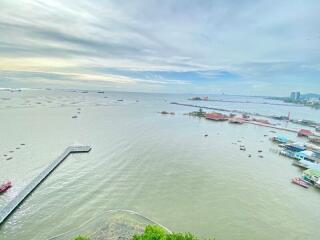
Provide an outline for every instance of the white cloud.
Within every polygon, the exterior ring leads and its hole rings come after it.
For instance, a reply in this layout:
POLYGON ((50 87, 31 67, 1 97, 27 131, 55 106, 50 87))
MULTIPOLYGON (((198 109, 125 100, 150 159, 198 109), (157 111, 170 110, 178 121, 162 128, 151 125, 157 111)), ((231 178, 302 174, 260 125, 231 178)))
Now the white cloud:
MULTIPOLYGON (((61 72, 77 85, 77 81, 87 81, 93 84, 97 82, 112 82, 124 88, 126 84, 141 84, 141 88, 150 83, 165 85, 172 88, 192 83, 194 87, 198 84, 206 84, 205 81, 198 82, 172 78, 168 79, 161 75, 160 71, 183 72, 201 72, 206 81, 218 77, 221 70, 251 81, 268 82, 267 77, 285 81, 293 75, 292 84, 303 79, 311 81, 310 85, 314 86, 319 69, 314 67, 319 65, 320 60, 319 1, 284 0, 280 2, 266 1, 239 1, 223 0, 176 1, 134 0, 130 1, 118 0, 109 1, 87 0, 72 1, 62 0, 24 0, 18 1, 2 0, 0 4, 0 71, 6 71, 9 80, 8 71, 61 72), (157 79, 134 77, 137 71, 157 71, 157 79), (107 69, 127 71, 126 75, 115 75, 107 69), (96 72, 97 68, 106 68, 104 73, 96 72), (71 77, 78 74, 78 78, 71 77)), ((11 75, 11 82, 16 80, 17 76, 11 75)), ((238 77, 235 81, 240 81, 238 77)))

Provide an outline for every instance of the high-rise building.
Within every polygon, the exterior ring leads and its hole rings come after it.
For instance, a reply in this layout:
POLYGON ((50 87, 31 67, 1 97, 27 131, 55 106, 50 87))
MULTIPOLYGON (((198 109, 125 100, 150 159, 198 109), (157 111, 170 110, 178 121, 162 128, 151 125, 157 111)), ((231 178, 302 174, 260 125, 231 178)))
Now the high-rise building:
POLYGON ((290 99, 295 100, 299 100, 300 99, 300 95, 301 95, 299 91, 297 92, 291 92, 290 95, 290 99))

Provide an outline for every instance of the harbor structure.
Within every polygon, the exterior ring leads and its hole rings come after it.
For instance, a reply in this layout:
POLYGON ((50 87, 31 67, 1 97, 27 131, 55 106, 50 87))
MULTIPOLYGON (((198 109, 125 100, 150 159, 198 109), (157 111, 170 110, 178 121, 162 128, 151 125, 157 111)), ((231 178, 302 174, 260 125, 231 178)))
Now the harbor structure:
POLYGON ((37 176, 14 198, 2 209, 0 211, 0 226, 18 207, 43 181, 66 159, 70 154, 79 153, 86 153, 90 151, 92 147, 88 146, 70 146, 65 149, 65 151, 52 162, 37 176))

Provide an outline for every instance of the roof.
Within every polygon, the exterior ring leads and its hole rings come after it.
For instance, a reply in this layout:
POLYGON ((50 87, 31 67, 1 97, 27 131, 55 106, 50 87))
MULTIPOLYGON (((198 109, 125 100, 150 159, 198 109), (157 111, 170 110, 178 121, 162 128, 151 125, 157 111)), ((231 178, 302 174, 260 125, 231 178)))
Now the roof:
POLYGON ((287 142, 290 140, 285 136, 280 135, 275 137, 276 139, 277 140, 283 142, 287 142))
POLYGON ((306 150, 296 153, 300 155, 301 154, 306 156, 311 157, 314 155, 314 152, 309 150, 306 150))
POLYGON ((207 118, 214 119, 225 119, 228 117, 226 115, 219 113, 207 113, 206 116, 207 118))
POLYGON ((305 160, 301 160, 298 162, 302 165, 303 165, 309 169, 311 169, 320 170, 320 164, 310 162, 310 161, 305 160))
POLYGON ((287 149, 295 151, 304 151, 306 148, 303 146, 296 144, 288 144, 284 147, 287 149))
POLYGON ((308 169, 302 172, 307 175, 319 177, 320 179, 320 170, 314 169, 308 169))
POLYGON ((298 134, 307 136, 312 135, 314 134, 309 130, 305 129, 300 129, 302 130, 299 130, 298 134))

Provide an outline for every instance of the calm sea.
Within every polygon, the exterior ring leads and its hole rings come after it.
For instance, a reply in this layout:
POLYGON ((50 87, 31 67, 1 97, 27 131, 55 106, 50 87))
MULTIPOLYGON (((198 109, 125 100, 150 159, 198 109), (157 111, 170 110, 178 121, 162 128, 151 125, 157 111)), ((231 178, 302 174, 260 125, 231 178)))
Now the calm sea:
MULTIPOLYGON (((296 239, 319 239, 320 191, 314 188, 304 189, 290 183, 292 177, 301 175, 301 169, 292 166, 292 160, 280 156, 272 151, 278 147, 267 139, 274 135, 270 129, 252 125, 235 125, 224 122, 218 123, 182 115, 196 109, 169 104, 173 101, 188 103, 189 95, 167 95, 163 94, 74 92, 40 90, 16 92, 0 91, 0 182, 10 178, 15 186, 0 197, 0 207, 4 206, 69 145, 86 144, 93 146, 89 154, 72 155, 56 169, 7 221, 0 229, 0 240, 46 239, 76 227, 83 222, 110 209, 131 209, 159 222, 174 231, 190 231, 202 237, 214 236, 220 240, 275 239, 289 240, 296 239), (157 112, 164 110, 175 112, 175 115, 162 115, 157 112), (239 151, 239 145, 245 145, 248 151, 239 151), (258 157, 258 150, 262 150, 263 158, 258 157)), ((203 105, 231 109, 237 109, 265 114, 286 115, 290 111, 293 118, 320 119, 320 112, 304 107, 235 103, 199 102, 203 105)), ((229 96, 214 96, 221 99, 244 100, 260 102, 272 100, 229 96)), ((297 139, 294 133, 282 133, 293 139, 297 139)))

